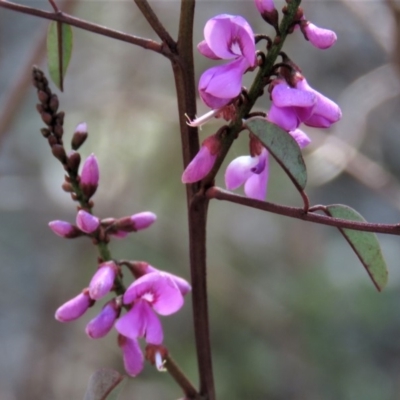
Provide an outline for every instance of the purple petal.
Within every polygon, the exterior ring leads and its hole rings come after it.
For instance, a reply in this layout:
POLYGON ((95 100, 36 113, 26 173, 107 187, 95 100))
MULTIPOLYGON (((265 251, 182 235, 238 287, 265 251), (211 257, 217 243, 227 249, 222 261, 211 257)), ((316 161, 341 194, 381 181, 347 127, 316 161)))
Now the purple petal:
POLYGON ((89 213, 83 210, 80 210, 77 215, 76 222, 77 225, 80 230, 86 233, 92 233, 97 230, 100 224, 100 220, 96 217, 89 213))
POLYGON ((259 161, 257 157, 246 156, 242 156, 233 160, 228 166, 225 173, 225 184, 228 190, 234 190, 246 182, 253 174, 252 169, 256 167, 259 161))
POLYGON ((260 164, 264 164, 264 167, 260 173, 256 174, 256 173, 252 174, 246 182, 244 187, 244 191, 247 197, 252 198, 259 200, 265 200, 267 189, 268 178, 269 174, 268 153, 266 149, 263 149, 261 155, 259 156, 260 160, 260 164))
POLYGON ((89 297, 88 293, 84 292, 81 293, 58 308, 55 314, 56 319, 61 322, 68 322, 76 319, 83 315, 89 307, 91 303, 91 299, 89 297))
POLYGON ((288 133, 296 140, 296 141, 301 149, 307 146, 311 141, 311 140, 306 133, 299 129, 297 129, 288 133))
POLYGON ((156 312, 162 315, 167 315, 177 312, 182 306, 184 301, 181 293, 177 286, 171 278, 161 273, 153 272, 141 277, 131 284, 125 293, 123 298, 124 304, 128 304, 132 303, 136 300, 142 298, 148 301, 152 306, 156 312))
POLYGON ((317 99, 315 94, 311 91, 302 90, 294 88, 292 88, 286 84, 282 83, 276 85, 273 89, 271 94, 273 102, 276 106, 281 107, 290 107, 294 106, 299 107, 312 107, 316 103, 317 99))
POLYGON ((127 373, 132 376, 136 376, 142 371, 144 362, 144 357, 137 340, 122 336, 119 336, 119 344, 122 350, 123 356, 124 366, 127 373))
POLYGON ((204 102, 212 108, 218 108, 232 100, 240 94, 242 87, 242 77, 245 71, 248 67, 248 62, 243 58, 238 59, 238 60, 206 70, 202 75, 199 82, 199 92, 201 97, 203 98, 203 93, 218 99, 225 99, 225 103, 221 105, 215 103, 209 104, 203 99, 204 102))
POLYGON ((161 324, 157 316, 155 315, 147 301, 141 300, 136 302, 132 309, 130 310, 117 321, 115 325, 118 332, 123 335, 132 339, 140 337, 145 337, 148 343, 157 344, 161 344, 163 340, 163 333, 161 324))
POLYGON ((186 168, 182 175, 182 183, 191 183, 199 181, 205 177, 211 170, 215 162, 217 154, 212 155, 208 147, 203 145, 197 154, 189 164, 186 168))
POLYGON ((155 214, 151 212, 140 212, 142 213, 138 213, 131 216, 131 220, 133 224, 136 231, 144 229, 150 226, 155 222, 157 218, 156 214, 155 214))
POLYGON ((113 286, 116 275, 117 269, 116 265, 112 262, 108 262, 101 265, 92 278, 89 285, 89 294, 91 298, 95 300, 99 300, 110 292, 113 286))
POLYGON ((57 220, 53 221, 52 221, 48 224, 52 231, 57 235, 64 238, 73 238, 79 236, 81 233, 75 226, 65 221, 57 220))
POLYGON ((185 296, 192 289, 190 284, 184 279, 178 276, 168 272, 159 270, 152 266, 148 264, 147 263, 146 269, 146 273, 155 272, 157 272, 165 275, 171 278, 177 286, 183 296, 185 296))
POLYGON ((267 119, 287 131, 291 131, 297 129, 301 122, 296 111, 295 107, 278 107, 273 103, 270 108, 267 119))
POLYGON ((269 13, 275 10, 275 8, 273 0, 255 0, 255 3, 256 7, 260 13, 260 14, 264 14, 265 12, 269 12, 269 13))
POLYGON ((309 40, 311 44, 320 49, 325 49, 329 48, 336 42, 337 38, 335 32, 327 29, 321 28, 311 23, 309 23, 304 27, 304 31, 308 40, 309 40))
POLYGON ((203 55, 208 58, 216 60, 220 60, 221 58, 216 55, 210 48, 205 40, 202 40, 197 46, 198 51, 203 55))
POLYGON ((119 310, 117 309, 115 298, 105 305, 99 314, 93 319, 88 323, 85 330, 87 335, 91 338, 95 339, 103 337, 111 330, 118 315, 119 310))

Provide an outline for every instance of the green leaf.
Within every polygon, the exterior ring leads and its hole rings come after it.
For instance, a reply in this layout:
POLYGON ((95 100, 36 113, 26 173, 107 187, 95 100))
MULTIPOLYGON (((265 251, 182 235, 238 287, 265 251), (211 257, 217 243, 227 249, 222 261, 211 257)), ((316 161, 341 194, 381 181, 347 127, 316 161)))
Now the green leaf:
POLYGON ((50 75, 53 81, 60 90, 63 91, 63 82, 72 53, 73 41, 73 35, 71 26, 60 22, 52 21, 49 26, 47 36, 47 51, 48 67, 50 75))
POLYGON ((90 378, 87 389, 85 395, 84 400, 117 400, 120 392, 123 386, 121 383, 125 377, 115 370, 107 369, 102 369, 95 372, 90 378))
POLYGON ((292 136, 278 126, 268 121, 264 118, 258 117, 247 119, 244 124, 247 129, 259 139, 281 166, 295 185, 299 191, 303 191, 305 188, 307 180, 307 176, 306 167, 301 152, 300 147, 292 136))
MULTIPOLYGON (((339 228, 339 229, 354 251, 364 266, 377 289, 380 291, 386 286, 388 278, 388 273, 385 261, 376 234, 369 232, 365 232, 348 229, 343 229, 339 228)), ((359 213, 347 206, 338 204, 327 206, 327 214, 333 217, 342 219, 363 222, 367 222, 359 213)))

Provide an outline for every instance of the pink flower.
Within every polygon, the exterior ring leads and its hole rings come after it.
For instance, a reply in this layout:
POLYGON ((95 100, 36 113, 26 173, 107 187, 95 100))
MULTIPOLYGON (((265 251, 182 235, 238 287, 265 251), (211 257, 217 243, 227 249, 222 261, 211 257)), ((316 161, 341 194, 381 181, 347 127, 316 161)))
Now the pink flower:
POLYGON ((99 219, 88 212, 84 210, 80 210, 77 214, 76 221, 76 223, 78 227, 81 231, 89 234, 92 233, 97 230, 100 225, 100 221, 99 219))
POLYGON ((115 278, 117 274, 118 270, 116 265, 113 261, 109 261, 104 263, 100 265, 98 269, 92 278, 89 285, 89 294, 91 298, 95 300, 99 300, 110 292, 113 286, 115 278))
MULTIPOLYGON (((266 196, 269 173, 268 160, 268 151, 263 147, 260 153, 254 157, 250 156, 242 156, 235 159, 228 165, 225 175, 225 183, 228 190, 234 190, 244 184, 244 192, 247 197, 259 200, 264 200, 266 196)), ((289 132, 299 145, 301 149, 310 143, 310 139, 304 132, 297 128, 296 130, 289 132)))
POLYGON ((206 105, 213 109, 220 108, 228 103, 240 94, 242 86, 242 77, 246 70, 256 65, 254 34, 248 22, 242 16, 234 16, 226 14, 222 14, 210 19, 206 24, 204 30, 205 40, 199 43, 198 48, 200 53, 209 58, 216 60, 220 59, 233 60, 230 63, 211 68, 203 73, 199 82, 199 92, 202 99, 206 105))
POLYGON ((218 153, 220 149, 220 140, 215 136, 217 135, 212 135, 204 140, 200 149, 196 156, 192 160, 188 165, 182 175, 182 183, 191 183, 199 181, 208 175, 208 174, 212 169, 216 160, 218 153))
POLYGON ((76 319, 83 315, 86 311, 93 303, 89 296, 87 288, 81 293, 58 308, 55 314, 56 319, 61 322, 68 322, 76 319))
POLYGON ((122 350, 123 356, 124 365, 125 369, 129 375, 134 376, 138 375, 142 371, 144 362, 144 358, 138 342, 136 338, 129 338, 119 334, 118 343, 122 350))
POLYGON ((99 181, 99 168, 97 159, 94 154, 91 154, 85 161, 82 169, 80 182, 80 186, 86 197, 89 198, 93 196, 97 189, 99 181))
POLYGON ((64 238, 74 238, 79 236, 82 234, 80 230, 75 226, 65 221, 57 220, 53 221, 52 221, 48 224, 52 231, 57 235, 64 238))
POLYGON ((134 232, 145 229, 149 227, 156 221, 157 217, 154 213, 146 211, 147 212, 138 213, 128 217, 125 217, 115 221, 111 226, 109 230, 109 233, 117 237, 122 238, 126 237, 130 232, 134 232))
POLYGON ((336 41, 337 37, 334 31, 318 27, 309 21, 303 20, 300 25, 300 27, 306 39, 309 40, 312 45, 320 49, 326 49, 331 47, 336 41))
POLYGON ((118 320, 115 326, 119 333, 131 339, 135 339, 139 337, 145 337, 147 342, 153 344, 161 344, 163 340, 163 333, 161 324, 154 311, 161 315, 169 315, 178 311, 183 306, 183 297, 177 286, 171 278, 163 274, 155 272, 151 272, 141 277, 131 284, 125 293, 123 299, 124 304, 133 304, 132 308, 118 320))
POLYGON ((290 87, 286 82, 281 82, 275 85, 271 92, 272 104, 268 114, 268 120, 276 124, 286 131, 292 131, 298 128, 302 122, 306 125, 316 127, 326 128, 341 118, 341 111, 337 104, 312 88, 308 84, 304 78, 298 80, 295 88, 290 87))
POLYGON ((111 330, 117 317, 118 317, 120 310, 115 299, 112 300, 105 304, 105 305, 99 314, 87 324, 85 331, 89 337, 95 339, 103 337, 111 330))
POLYGON ((255 0, 255 4, 260 14, 264 14, 266 12, 272 12, 274 9, 275 11, 274 1, 272 0, 255 0))

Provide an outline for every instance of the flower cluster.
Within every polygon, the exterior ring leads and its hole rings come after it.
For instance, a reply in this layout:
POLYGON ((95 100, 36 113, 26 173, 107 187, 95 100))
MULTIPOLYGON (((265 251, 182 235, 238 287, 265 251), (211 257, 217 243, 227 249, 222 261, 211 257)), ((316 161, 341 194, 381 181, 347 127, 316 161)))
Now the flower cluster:
MULTIPOLYGON (((243 74, 256 67, 256 52, 254 34, 250 26, 242 17, 223 14, 212 18, 206 23, 204 31, 205 39, 198 46, 200 53, 211 59, 234 59, 230 63, 208 69, 202 74, 199 84, 199 93, 203 102, 213 110, 205 116, 189 122, 190 126, 198 126, 217 116, 223 115, 227 105, 234 106, 235 100, 242 92, 241 85, 243 74)), ((299 127, 302 123, 309 127, 328 128, 341 118, 341 110, 334 102, 309 86, 298 67, 284 54, 283 67, 275 69, 277 76, 269 85, 271 105, 266 118, 290 134, 302 149, 310 143, 310 138, 299 127)), ((231 191, 243 185, 246 196, 261 200, 266 199, 268 175, 268 152, 257 139, 250 138, 250 155, 236 158, 228 165, 225 175, 225 185, 231 191)), ((191 183, 203 179, 212 169, 221 147, 220 138, 216 135, 212 135, 203 142, 200 151, 186 168, 182 176, 182 183, 191 183)), ((317 48, 324 49, 331 47, 336 41, 335 32, 317 27, 305 19, 301 9, 299 9, 298 20, 292 30, 299 28, 307 39, 317 48)), ((278 31, 278 16, 273 0, 255 0, 255 4, 262 17, 278 31)))
MULTIPOLYGON (((130 269, 136 279, 125 291, 122 284, 121 263, 111 260, 99 262, 97 270, 90 281, 88 286, 80 293, 57 309, 54 317, 61 322, 67 322, 75 320, 80 317, 97 301, 101 300, 113 290, 118 294, 106 302, 99 314, 86 325, 86 332, 89 337, 95 339, 101 338, 108 334, 114 325, 119 335, 118 342, 122 350, 125 369, 130 375, 135 376, 142 370, 144 359, 138 342, 138 338, 144 338, 149 345, 160 346, 163 340, 163 332, 161 323, 156 314, 169 315, 178 311, 183 305, 183 296, 191 290, 190 284, 183 279, 172 274, 157 269, 144 262, 134 263, 128 263, 130 269), (128 310, 124 315, 119 317, 123 308, 128 310)), ((49 223, 50 228, 59 236, 66 238, 75 238, 81 236, 91 237, 95 243, 100 240, 107 244, 111 236, 122 238, 132 232, 147 228, 155 222, 157 216, 151 212, 143 212, 119 219, 109 218, 101 220, 88 210, 80 209, 77 214, 75 225, 65 221, 57 220, 49 223)), ((81 191, 89 200, 96 190, 99 182, 99 169, 96 157, 92 154, 86 160, 83 166, 79 181, 81 191)), ((161 350, 165 356, 165 349, 161 348, 154 356, 159 369, 162 365, 161 350)))

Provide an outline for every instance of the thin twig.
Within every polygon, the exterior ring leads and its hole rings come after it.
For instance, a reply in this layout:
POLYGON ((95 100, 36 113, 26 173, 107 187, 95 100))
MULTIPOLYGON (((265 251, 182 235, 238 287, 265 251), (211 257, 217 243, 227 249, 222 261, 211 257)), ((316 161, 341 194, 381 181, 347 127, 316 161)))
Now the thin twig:
POLYGON ((150 25, 157 34, 162 41, 166 43, 171 50, 176 48, 176 43, 173 39, 160 21, 147 1, 148 0, 134 0, 136 4, 150 25))
POLYGON ((60 11, 57 5, 54 0, 48 0, 54 11, 56 13, 60 12, 60 11))
POLYGON ((157 52, 169 58, 173 58, 173 55, 167 47, 150 39, 148 39, 132 35, 83 20, 61 12, 57 13, 50 12, 10 2, 6 0, 0 0, 0 7, 3 8, 38 17, 51 20, 62 22, 78 28, 121 41, 133 44, 143 48, 157 52))
POLYGON ((213 199, 223 200, 253 208, 293 218, 325 225, 332 226, 339 228, 350 229, 362 231, 395 235, 400 235, 400 224, 388 224, 360 222, 334 218, 324 215, 316 214, 315 211, 323 211, 328 207, 318 205, 310 208, 309 212, 305 212, 303 208, 284 206, 268 202, 261 201, 245 197, 222 189, 218 187, 212 187, 206 191, 206 198, 213 199))

